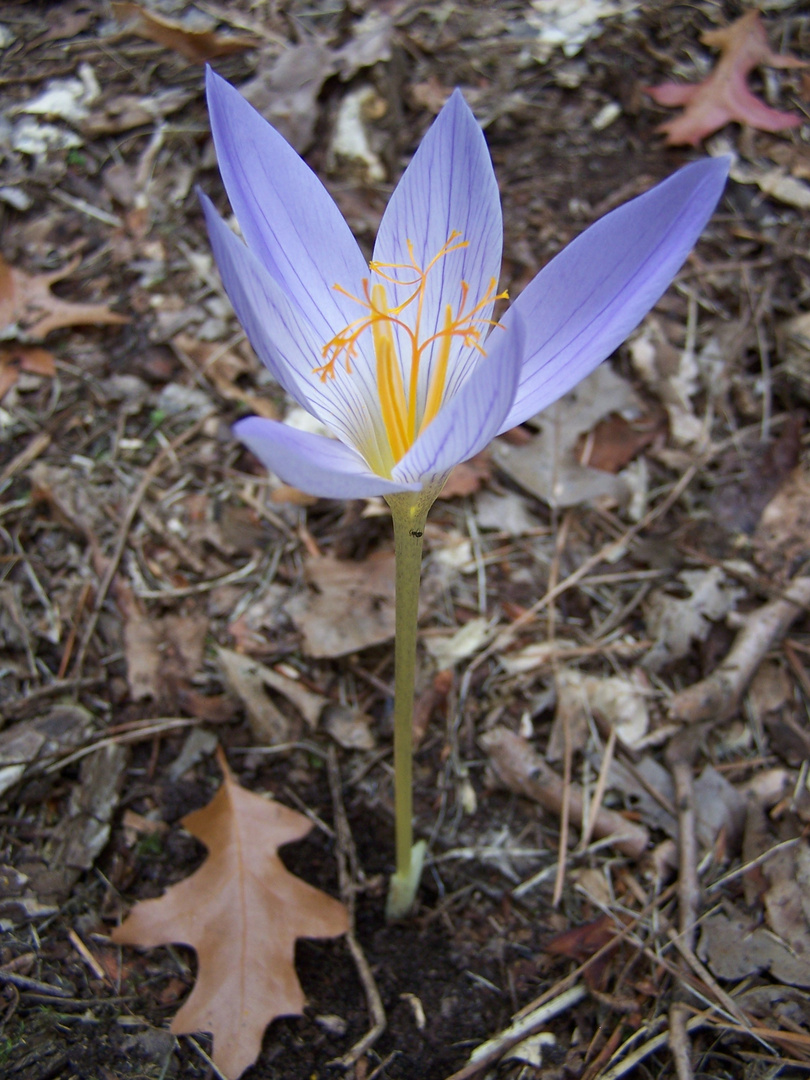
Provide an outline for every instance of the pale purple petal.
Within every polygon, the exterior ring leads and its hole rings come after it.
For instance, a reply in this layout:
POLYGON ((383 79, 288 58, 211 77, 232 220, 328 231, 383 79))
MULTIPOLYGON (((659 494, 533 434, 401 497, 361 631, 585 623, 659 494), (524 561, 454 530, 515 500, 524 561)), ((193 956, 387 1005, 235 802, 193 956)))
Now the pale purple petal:
POLYGON ((481 359, 457 393, 445 402, 437 415, 394 469, 393 474, 397 479, 406 480, 422 478, 429 480, 445 473, 455 465, 470 458, 485 448, 503 426, 503 421, 513 401, 525 348, 525 331, 521 318, 517 315, 508 330, 496 330, 497 339, 490 353, 481 359))
POLYGON ((332 288, 336 283, 356 294, 369 269, 347 224, 319 179, 279 133, 274 130, 235 89, 208 68, 206 82, 211 125, 221 174, 232 206, 249 247, 300 308, 324 344, 358 314, 357 306, 332 288))
POLYGON ((374 426, 367 402, 377 397, 375 387, 369 383, 370 374, 361 368, 350 376, 341 370, 335 379, 324 381, 313 370, 322 360, 318 335, 255 256, 221 219, 208 198, 200 191, 199 196, 204 210, 213 252, 227 293, 252 346, 278 383, 303 407, 314 414, 333 432, 351 443, 366 445, 373 439, 374 426))
POLYGON ((729 158, 717 158, 692 163, 641 196, 611 212, 580 235, 547 265, 521 294, 502 321, 506 326, 517 313, 521 315, 529 331, 527 350, 516 398, 501 430, 514 426, 551 404, 578 383, 615 350, 663 294, 690 251, 716 206, 728 176, 729 158))
POLYGON ((249 417, 236 423, 233 427, 234 433, 268 469, 287 483, 315 496, 330 498, 359 498, 418 490, 421 484, 388 480, 373 472, 358 452, 338 441, 295 429, 285 424, 256 417, 249 417))
MULTIPOLYGON (((443 247, 454 231, 469 245, 442 258, 428 274, 421 337, 423 341, 441 329, 448 302, 456 309, 461 301, 461 281, 469 284, 469 309, 482 298, 493 279, 496 285, 500 275, 502 252, 502 216, 498 189, 484 135, 459 90, 455 91, 425 136, 395 190, 383 216, 374 249, 375 262, 409 264, 408 240, 412 242, 417 263, 424 268, 443 247)), ((414 288, 386 285, 394 301, 399 304, 414 288)), ((428 354, 420 372, 422 396, 430 376, 431 360, 428 354)), ((454 344, 453 356, 471 361, 473 353, 459 341, 454 344)), ((386 271, 403 282, 414 277, 407 269, 386 271)), ((409 354, 405 336, 398 334, 402 356, 409 354)), ((489 318, 491 306, 482 314, 489 318)))

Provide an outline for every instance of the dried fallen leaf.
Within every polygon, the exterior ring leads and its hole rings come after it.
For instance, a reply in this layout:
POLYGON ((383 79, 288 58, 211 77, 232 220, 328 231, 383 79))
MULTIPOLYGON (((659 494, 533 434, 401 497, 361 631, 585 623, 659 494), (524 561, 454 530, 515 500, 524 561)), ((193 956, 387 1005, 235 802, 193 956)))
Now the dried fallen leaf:
POLYGON ((571 928, 557 935, 545 944, 545 951, 552 955, 567 957, 581 964, 601 950, 605 950, 600 960, 588 966, 584 976, 588 986, 595 990, 604 989, 609 966, 612 962, 612 955, 621 943, 613 914, 606 914, 598 917, 595 921, 571 928), (608 948, 612 941, 614 946, 608 948))
POLYGON ((32 374, 50 378, 56 375, 55 359, 52 353, 42 348, 33 346, 19 346, 15 348, 0 350, 0 401, 11 388, 16 384, 21 373, 32 374))
POLYGON ((114 16, 122 21, 132 19, 136 21, 127 28, 134 34, 177 52, 194 63, 204 63, 209 60, 255 47, 258 43, 252 37, 233 35, 224 35, 208 30, 198 30, 188 29, 177 22, 158 15, 143 8, 139 4, 128 2, 113 2, 112 7, 114 16))
MULTIPOLYGON (((394 552, 381 551, 362 562, 339 560, 329 556, 307 558, 305 565, 306 578, 314 590, 295 595, 283 606, 303 636, 303 649, 307 656, 322 658, 340 656, 391 640, 394 636, 395 624, 394 595, 394 552)), ((429 586, 421 592, 420 609, 429 603, 431 590, 429 586)))
POLYGON ((294 968, 294 950, 297 937, 336 937, 349 929, 345 906, 289 873, 278 856, 279 846, 303 838, 312 826, 308 819, 293 810, 244 789, 234 779, 220 755, 225 781, 210 804, 184 817, 182 825, 208 847, 209 857, 192 876, 171 887, 162 897, 138 903, 123 924, 112 932, 114 942, 148 947, 183 942, 197 951, 199 971, 195 988, 172 1022, 171 1030, 175 1035, 208 1030, 214 1037, 213 1061, 221 1073, 233 1080, 258 1058, 265 1026, 277 1016, 301 1014, 305 999, 294 968))
POLYGON ((546 753, 547 760, 554 762, 562 761, 565 727, 574 750, 581 750, 587 741, 591 719, 595 716, 607 726, 615 729, 620 740, 627 747, 633 749, 647 734, 649 720, 647 700, 649 692, 641 672, 636 669, 629 678, 622 676, 603 677, 586 674, 575 668, 561 668, 556 677, 557 707, 546 753))
POLYGON ((125 94, 107 98, 97 104, 90 114, 79 126, 82 133, 89 137, 123 132, 142 125, 153 124, 158 120, 179 110, 194 96, 192 92, 174 87, 141 96, 130 94, 125 94))
POLYGON ((707 570, 683 570, 678 577, 689 593, 688 597, 680 599, 659 591, 653 594, 645 609, 645 619, 649 634, 656 641, 642 661, 643 667, 654 672, 688 653, 693 641, 703 641, 708 637, 712 623, 725 617, 745 593, 745 589, 731 584, 720 567, 712 567, 707 570))
POLYGON ((523 446, 508 445, 502 438, 493 443, 491 453, 496 464, 524 489, 553 506, 562 507, 607 502, 612 505, 626 503, 630 496, 629 486, 621 475, 614 475, 582 464, 576 450, 580 437, 593 430, 596 424, 613 413, 634 418, 640 414, 640 402, 629 383, 604 363, 590 376, 534 421, 540 429, 539 435, 523 446))
POLYGON ((441 492, 441 498, 446 499, 470 495, 476 493, 491 477, 492 471, 488 451, 484 450, 473 458, 454 466, 441 492))
POLYGON ((64 756, 86 741, 92 733, 94 720, 93 715, 80 706, 66 704, 54 706, 51 710, 32 719, 18 722, 0 734, 0 795, 4 794, 19 781, 37 774, 59 757, 64 756))
MULTIPOLYGON (((769 885, 763 899, 768 922, 772 931, 779 935, 793 956, 807 964, 810 953, 810 875, 810 847, 804 840, 799 845, 776 852, 763 865, 763 873, 769 885)), ((805 982, 796 982, 795 985, 806 985, 810 978, 810 972, 805 977, 805 982)))
POLYGON ((790 473, 763 511, 753 537, 753 546, 757 564, 783 585, 806 561, 810 552, 808 540, 808 528, 810 524, 810 474, 801 466, 790 473))
POLYGON ((66 301, 52 293, 51 286, 69 275, 77 267, 79 260, 74 260, 61 270, 47 274, 32 275, 11 266, 0 255, 0 338, 18 337, 30 341, 42 340, 53 330, 77 325, 98 324, 122 325, 130 321, 127 317, 111 311, 106 304, 79 304, 66 301))
POLYGON ((256 660, 224 648, 218 648, 218 658, 229 687, 244 705, 254 739, 261 745, 279 745, 290 740, 290 722, 265 693, 268 668, 256 660))
POLYGON ((287 140, 300 153, 304 153, 313 143, 316 123, 318 115, 317 100, 325 81, 334 74, 337 66, 335 53, 317 36, 287 47, 271 65, 262 65, 256 76, 240 88, 247 99, 287 140))
POLYGON ((494 638, 495 628, 487 618, 480 617, 470 621, 448 636, 444 634, 426 639, 425 644, 428 653, 432 656, 440 670, 446 670, 484 648, 494 638))
POLYGON ((674 119, 659 126, 656 130, 666 134, 666 142, 671 145, 696 145, 705 137, 733 121, 749 125, 760 130, 773 132, 800 126, 801 116, 772 109, 751 92, 746 81, 748 74, 755 68, 761 65, 785 69, 804 67, 806 63, 788 54, 781 55, 771 50, 759 13, 753 9, 731 24, 701 35, 701 42, 720 50, 721 55, 714 69, 706 79, 696 84, 665 83, 645 90, 658 104, 672 107, 685 106, 684 111, 674 119))
POLYGON ((805 958, 793 954, 784 942, 764 928, 755 925, 754 920, 728 906, 728 914, 719 910, 702 920, 698 953, 718 978, 737 981, 764 970, 780 982, 799 987, 810 987, 810 969, 805 958))
POLYGON ((199 341, 193 335, 184 331, 174 337, 170 343, 181 357, 198 366, 204 376, 211 380, 223 398, 239 402, 252 412, 267 419, 279 420, 278 407, 270 400, 248 392, 239 386, 237 379, 249 369, 247 363, 230 350, 223 351, 221 343, 199 341))
POLYGON ((268 700, 263 688, 269 688, 281 694, 297 708, 311 729, 315 729, 328 699, 308 689, 299 681, 274 670, 255 660, 228 649, 218 647, 217 652, 225 674, 232 688, 243 700, 248 711, 261 710, 268 700))

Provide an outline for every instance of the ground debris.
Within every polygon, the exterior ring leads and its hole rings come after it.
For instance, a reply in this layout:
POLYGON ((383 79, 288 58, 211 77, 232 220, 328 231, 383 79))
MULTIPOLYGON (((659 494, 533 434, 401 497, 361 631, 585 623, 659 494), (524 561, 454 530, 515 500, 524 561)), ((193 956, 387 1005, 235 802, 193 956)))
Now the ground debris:
MULTIPOLYGON (((563 781, 529 746, 524 739, 505 728, 495 728, 481 736, 479 741, 489 757, 497 778, 512 791, 538 802, 552 812, 559 813, 563 805, 563 781)), ((649 835, 646 829, 630 821, 613 811, 601 806, 596 813, 592 827, 593 835, 600 837, 610 837, 617 850, 634 857, 639 857, 645 850, 649 842, 649 835)), ((572 784, 569 794, 571 821, 580 827, 585 824, 583 797, 581 791, 572 784)))
MULTIPOLYGON (((651 186, 703 151, 665 152, 640 88, 709 76, 712 50, 695 47, 698 30, 722 31, 720 9, 668 3, 414 3, 136 4, 127 9, 165 24, 187 51, 133 32, 98 2, 5 5, 0 30, 0 195, 5 273, 23 293, 5 296, 0 373, 0 888, 1 1071, 15 1077, 207 1076, 210 1042, 157 1035, 191 988, 189 960, 181 949, 123 953, 106 936, 123 909, 194 873, 203 852, 177 822, 210 800, 218 742, 246 787, 276 791, 318 826, 281 854, 289 869, 336 896, 333 844, 344 863, 340 897, 355 906, 356 955, 343 939, 297 942, 296 965, 311 1008, 271 1025, 254 1072, 289 1080, 325 1073, 360 1045, 355 1074, 402 1080, 538 1071, 554 1076, 747 1075, 773 1050, 786 1070, 807 1063, 808 992, 781 981, 779 955, 808 948, 803 835, 810 817, 805 706, 810 695, 804 416, 808 391, 807 130, 767 133, 730 124, 708 147, 735 160, 722 204, 670 290, 588 389, 454 471, 427 524, 414 735, 414 827, 431 849, 413 923, 384 924, 381 899, 391 870, 393 601, 390 512, 381 498, 337 503, 281 487, 234 440, 230 426, 246 412, 299 424, 301 413, 252 352, 222 290, 194 190, 199 184, 229 217, 210 142, 200 54, 235 39, 245 46, 212 62, 306 153, 370 258, 388 195, 434 116, 458 85, 483 126, 501 184, 505 234, 501 283, 512 297, 595 218, 651 186), (714 951, 690 950, 690 911, 700 926, 720 917, 770 951, 735 984, 714 951), (496 783, 492 736, 511 741, 518 784, 496 783), (628 853, 589 829, 598 808, 630 836, 628 853), (536 1031, 543 1065, 505 1058, 536 1031), (63 304, 117 318, 121 325, 77 321, 63 304), (682 732, 694 744, 675 769, 666 748, 682 732), (660 602, 675 629, 660 634, 651 612, 660 602), (371 982, 358 982, 355 955, 366 956, 371 982), (568 933, 569 952, 547 948, 568 933)), ((764 67, 756 74, 769 107, 795 109, 806 75, 764 67)), ((802 17, 784 4, 766 15, 773 49, 805 56, 802 17)), ((518 1051, 536 1063, 536 1042, 518 1051)))
POLYGON ((683 570, 678 577, 690 595, 683 600, 661 592, 653 594, 648 603, 645 614, 649 636, 654 638, 654 644, 642 661, 644 667, 651 671, 656 671, 687 654, 693 642, 705 640, 711 629, 712 623, 726 616, 746 593, 744 588, 733 583, 718 566, 705 570, 683 570))
POLYGON ((121 20, 131 20, 126 27, 129 31, 165 47, 176 51, 192 62, 200 63, 255 47, 256 40, 245 35, 220 34, 208 29, 197 29, 164 17, 149 10, 136 3, 114 0, 112 7, 114 15, 121 20))
POLYGON ((95 724, 93 715, 79 705, 56 705, 43 715, 31 720, 20 721, 0 734, 0 794, 4 794, 22 779, 38 774, 61 757, 83 744, 90 736, 95 724))

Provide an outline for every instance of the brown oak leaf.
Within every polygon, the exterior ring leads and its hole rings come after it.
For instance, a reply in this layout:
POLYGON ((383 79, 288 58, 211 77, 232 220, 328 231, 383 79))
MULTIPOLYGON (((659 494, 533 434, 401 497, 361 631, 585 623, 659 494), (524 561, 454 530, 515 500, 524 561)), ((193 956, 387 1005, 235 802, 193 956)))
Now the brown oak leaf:
POLYGON ((243 51, 258 45, 255 38, 236 35, 224 35, 208 30, 198 30, 188 29, 179 23, 147 10, 138 4, 122 0, 112 4, 113 14, 120 20, 135 19, 134 23, 127 29, 136 35, 179 53, 192 62, 201 64, 211 59, 243 51))
POLYGON ((225 781, 209 805, 184 817, 182 825, 208 847, 208 858, 194 874, 170 888, 162 897, 137 903, 124 923, 112 932, 114 942, 148 947, 184 942, 197 951, 199 971, 193 991, 172 1022, 171 1031, 177 1035, 206 1030, 214 1035, 213 1062, 227 1078, 234 1080, 258 1057, 265 1026, 278 1016, 301 1014, 305 999, 294 968, 294 950, 297 937, 337 937, 349 928, 345 906, 291 874, 280 861, 278 847, 303 837, 312 828, 309 819, 281 804, 244 789, 233 778, 220 751, 219 760, 225 781))
POLYGON ((106 304, 85 304, 68 302, 55 295, 51 290, 52 285, 68 276, 77 266, 80 260, 76 258, 61 270, 46 274, 32 275, 11 266, 0 255, 0 336, 8 338, 13 336, 30 341, 41 341, 53 330, 70 326, 94 324, 123 324, 129 321, 128 317, 111 311, 106 304))
POLYGON ((750 10, 730 25, 701 34, 701 43, 720 50, 721 55, 714 69, 706 79, 696 84, 667 83, 644 89, 658 104, 670 107, 686 107, 680 115, 655 129, 666 134, 666 142, 671 145, 696 145, 705 137, 733 121, 749 125, 760 130, 774 132, 798 126, 803 122, 800 116, 771 108, 753 94, 746 83, 747 75, 759 65, 786 69, 806 66, 805 62, 789 54, 781 55, 771 50, 759 12, 750 10))

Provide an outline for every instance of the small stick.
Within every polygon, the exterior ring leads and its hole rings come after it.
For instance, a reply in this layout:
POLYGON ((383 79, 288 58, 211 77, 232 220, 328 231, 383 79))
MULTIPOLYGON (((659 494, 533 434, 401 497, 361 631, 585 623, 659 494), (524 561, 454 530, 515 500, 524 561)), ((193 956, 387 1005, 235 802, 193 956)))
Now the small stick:
MULTIPOLYGON (((669 1038, 669 1032, 665 1031, 653 1037, 621 1061, 601 1074, 598 1080, 619 1080, 633 1069, 648 1056, 667 1045, 669 1038)), ((700 1014, 691 1017, 685 1026, 688 1033, 707 1024, 706 1014, 700 1014)))
MULTIPOLYGON (((536 754, 523 738, 503 727, 497 727, 481 736, 479 743, 489 756, 495 773, 508 789, 532 799, 554 813, 559 814, 564 804, 564 785, 562 780, 540 755, 536 754)), ((649 845, 649 834, 646 828, 626 819, 615 811, 600 806, 594 820, 592 831, 597 838, 612 837, 616 849, 633 858, 639 858, 649 845)), ((584 811, 584 800, 580 788, 572 782, 569 786, 570 819, 578 827, 582 826, 584 811)))
MULTIPOLYGON (((700 728, 691 728, 680 732, 671 739, 665 754, 665 759, 671 771, 675 792, 678 821, 678 846, 679 864, 678 887, 679 939, 683 947, 694 953, 696 930, 700 901, 700 889, 697 869, 698 855, 695 812, 693 767, 700 736, 700 728)), ((694 1080, 691 1058, 691 1041, 687 1028, 687 1019, 682 1000, 678 1000, 676 988, 676 998, 669 1011, 669 1046, 678 1080, 694 1080)))
POLYGON ((678 1080, 695 1080, 691 1062, 691 1041, 687 1027, 687 1011, 682 1002, 674 1002, 669 1011, 669 1020, 668 1043, 678 1080))
POLYGON ((106 973, 97 960, 75 931, 71 929, 68 934, 69 939, 76 950, 95 976, 100 980, 108 981, 106 973))
MULTIPOLYGON (((560 810, 560 834, 559 838, 557 867, 551 904, 555 909, 561 900, 564 885, 567 862, 568 840, 571 811, 572 783, 571 777, 573 752, 570 725, 569 711, 565 710, 563 716, 563 735, 564 739, 563 758, 562 803, 560 810)), ((554 611, 553 605, 548 611, 554 611)))
POLYGON ((205 1051, 199 1043, 190 1035, 183 1036, 190 1045, 204 1061, 213 1075, 220 1080, 229 1080, 217 1066, 209 1055, 205 1051))
POLYGON ((24 992, 34 992, 50 998, 70 998, 74 991, 38 981, 32 978, 18 974, 5 968, 0 968, 0 983, 9 983, 24 992))
POLYGON ((530 1002, 515 1014, 518 1019, 528 1015, 535 1009, 553 998, 564 989, 570 987, 594 965, 598 963, 622 941, 630 940, 630 936, 648 915, 665 904, 675 895, 675 885, 669 885, 639 912, 630 917, 628 922, 617 927, 616 934, 589 957, 563 978, 530 1002))
POLYGON ((341 780, 334 746, 330 746, 327 760, 329 781, 333 804, 333 811, 337 841, 337 860, 341 897, 348 910, 349 924, 346 939, 364 989, 372 1023, 368 1032, 343 1055, 329 1064, 346 1069, 355 1064, 377 1040, 386 1028, 386 1015, 379 992, 368 962, 355 936, 355 886, 348 868, 347 862, 356 874, 357 857, 341 794, 341 780))
POLYGON ((603 801, 615 752, 617 737, 617 728, 611 724, 600 768, 589 814, 580 843, 580 849, 584 850, 588 845, 593 834, 594 826, 603 801))
POLYGON ((7 720, 23 715, 28 712, 37 710, 39 703, 43 702, 50 698, 59 696, 67 692, 90 688, 103 685, 105 678, 96 676, 74 679, 56 680, 56 681, 29 691, 24 697, 18 697, 3 703, 1 718, 7 720))
POLYGON ((736 711, 742 696, 768 650, 783 637, 792 623, 810 603, 810 577, 796 577, 779 598, 769 602, 746 616, 743 626, 725 660, 711 675, 674 695, 669 704, 669 714, 673 720, 694 723, 711 720, 716 723, 726 719, 736 711))
POLYGON ((0 474, 0 485, 2 485, 19 471, 31 463, 47 449, 51 441, 51 436, 45 432, 41 432, 30 440, 27 446, 10 461, 0 474))
POLYGON ((577 1004, 588 995, 584 985, 576 985, 564 991, 554 998, 537 1007, 530 1013, 516 1020, 507 1028, 491 1039, 477 1047, 473 1052, 467 1064, 451 1076, 447 1080, 468 1080, 502 1057, 505 1052, 525 1039, 541 1030, 548 1021, 577 1004))
POLYGON ((91 593, 92 587, 89 582, 85 582, 80 593, 71 627, 65 646, 57 675, 57 681, 64 679, 70 660, 75 643, 82 615, 91 593))
POLYGON ((694 729, 688 729, 671 740, 664 757, 672 774, 675 791, 678 822, 679 879, 678 884, 680 941, 693 953, 695 944, 695 930, 699 913, 700 889, 697 871, 698 857, 694 798, 693 765, 700 733, 694 729))

